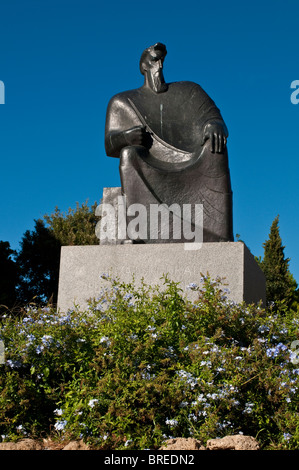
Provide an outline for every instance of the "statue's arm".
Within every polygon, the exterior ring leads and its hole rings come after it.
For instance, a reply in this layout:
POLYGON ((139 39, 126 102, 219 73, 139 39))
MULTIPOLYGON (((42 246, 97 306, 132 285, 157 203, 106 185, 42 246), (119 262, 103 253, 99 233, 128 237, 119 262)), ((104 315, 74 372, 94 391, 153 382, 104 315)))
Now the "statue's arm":
POLYGON ((208 139, 210 142, 211 153, 223 153, 226 147, 228 134, 228 130, 225 123, 222 119, 213 119, 205 123, 203 131, 202 146, 208 139))
POLYGON ((126 143, 125 136, 123 131, 115 130, 110 130, 105 133, 105 147, 106 153, 108 156, 115 157, 119 157, 121 149, 127 145, 126 143))
POLYGON ((134 126, 133 128, 122 131, 117 130, 106 133, 105 140, 105 148, 107 156, 115 157, 119 157, 121 152, 122 148, 129 146, 138 145, 138 146, 143 145, 145 138, 145 130, 144 126, 134 126))
POLYGON ((146 137, 146 131, 144 127, 140 122, 131 108, 125 100, 117 97, 111 100, 107 109, 105 131, 105 148, 107 156, 116 157, 120 157, 121 150, 125 147, 135 145, 143 145, 146 137))
POLYGON ((192 102, 194 102, 197 109, 200 133, 200 144, 203 145, 209 140, 211 151, 214 153, 223 153, 227 144, 228 131, 219 109, 215 104, 215 103, 201 87, 197 84, 193 84, 191 94, 192 102))

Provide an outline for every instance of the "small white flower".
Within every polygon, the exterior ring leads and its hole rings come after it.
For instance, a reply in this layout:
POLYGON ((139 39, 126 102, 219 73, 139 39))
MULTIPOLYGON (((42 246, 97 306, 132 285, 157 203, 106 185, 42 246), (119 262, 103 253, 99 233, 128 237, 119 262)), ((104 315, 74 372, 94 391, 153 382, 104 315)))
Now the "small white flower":
POLYGON ((197 284, 192 282, 193 283, 190 283, 187 287, 187 289, 194 290, 198 287, 197 284))
POLYGON ((34 340, 35 340, 35 336, 33 334, 29 334, 28 336, 27 334, 27 338, 28 342, 27 345, 31 345, 34 340))
POLYGON ((111 343, 109 339, 107 336, 106 336, 104 336, 100 338, 100 343, 107 343, 108 347, 111 343))
POLYGON ((156 329, 156 327, 150 325, 145 329, 148 330, 151 332, 154 332, 156 329))
POLYGON ((92 399, 88 402, 88 406, 92 408, 96 405, 94 404, 98 402, 98 400, 96 399, 92 399))
POLYGON ((243 413, 249 414, 253 411, 252 407, 253 409, 254 405, 253 403, 246 403, 245 406, 244 411, 243 409, 243 413))
POLYGON ((180 407, 187 407, 188 406, 188 402, 186 401, 184 401, 180 403, 180 407))
POLYGON ((42 342, 46 343, 50 342, 54 341, 53 340, 52 336, 48 335, 44 335, 42 338, 42 342))
POLYGON ((165 424, 170 426, 174 427, 178 425, 178 421, 174 419, 166 419, 165 424))
POLYGON ((57 421, 54 426, 57 431, 61 431, 64 430, 65 426, 66 426, 67 422, 66 420, 59 420, 61 421, 57 421))
POLYGON ((44 346, 42 345, 38 345, 36 348, 36 353, 39 354, 44 350, 44 346))
POLYGON ((206 399, 203 394, 200 394, 197 399, 198 402, 206 402, 206 399))

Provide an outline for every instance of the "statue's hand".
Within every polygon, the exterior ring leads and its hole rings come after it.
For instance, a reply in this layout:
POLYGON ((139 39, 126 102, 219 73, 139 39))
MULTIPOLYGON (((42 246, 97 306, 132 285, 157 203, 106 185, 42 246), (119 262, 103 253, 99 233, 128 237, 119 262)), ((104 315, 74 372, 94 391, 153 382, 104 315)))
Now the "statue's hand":
POLYGON ((146 130, 144 126, 136 126, 124 132, 124 136, 126 141, 128 145, 145 145, 147 137, 147 135, 146 130))
POLYGON ((227 141, 228 133, 226 126, 224 122, 218 121, 212 121, 207 123, 204 128, 202 142, 202 146, 209 138, 211 145, 211 149, 212 153, 223 153, 225 149, 227 141))

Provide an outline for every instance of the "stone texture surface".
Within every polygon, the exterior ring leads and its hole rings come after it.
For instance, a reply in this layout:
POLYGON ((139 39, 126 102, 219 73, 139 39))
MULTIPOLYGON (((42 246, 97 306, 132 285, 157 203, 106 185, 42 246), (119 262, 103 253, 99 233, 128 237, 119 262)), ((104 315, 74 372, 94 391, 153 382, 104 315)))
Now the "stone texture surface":
POLYGON ((205 448, 199 440, 192 438, 175 438, 171 439, 168 439, 163 446, 158 449, 161 450, 168 450, 172 451, 181 450, 206 450, 205 448))
POLYGON ((89 446, 82 441, 84 440, 79 440, 81 441, 72 441, 63 448, 62 450, 89 450, 89 446))
POLYGON ((67 445, 62 441, 60 442, 55 440, 49 439, 43 439, 43 442, 33 439, 27 438, 21 440, 17 442, 4 442, 0 443, 0 451, 3 450, 90 450, 90 447, 83 442, 83 440, 75 441, 70 441, 67 445))
POLYGON ((171 279, 181 283, 181 287, 191 296, 195 294, 186 289, 191 282, 198 283, 201 276, 209 273, 214 279, 218 276, 225 278, 225 282, 230 290, 228 297, 236 302, 246 301, 247 303, 265 301, 265 279, 263 274, 246 245, 241 242, 221 242, 217 243, 203 243, 199 250, 185 250, 185 244, 178 243, 162 244, 127 244, 123 245, 67 246, 62 247, 61 252, 58 303, 58 307, 62 312, 73 307, 75 302, 84 308, 87 299, 97 297, 103 287, 107 287, 107 282, 100 277, 103 272, 119 277, 123 282, 131 282, 134 273, 137 284, 143 277, 147 284, 160 284, 162 275, 168 273, 171 279))
POLYGON ((223 438, 219 439, 211 439, 207 441, 207 449, 210 450, 259 450, 259 444, 256 439, 251 436, 239 435, 233 435, 231 436, 227 436, 223 438))
MULTIPOLYGON (((193 438, 174 438, 167 441, 158 450, 173 451, 184 451, 188 450, 192 451, 197 450, 259 450, 259 443, 252 436, 235 435, 217 439, 209 439, 205 448, 200 441, 193 438)), ((49 439, 43 439, 43 443, 37 440, 27 438, 17 442, 8 442, 0 443, 0 450, 64 450, 91 450, 91 448, 81 440, 79 441, 71 441, 67 444, 64 443, 66 442, 49 439)))
POLYGON ((3 450, 42 450, 43 448, 42 444, 40 442, 33 439, 23 439, 17 442, 6 442, 0 443, 0 451, 3 450))

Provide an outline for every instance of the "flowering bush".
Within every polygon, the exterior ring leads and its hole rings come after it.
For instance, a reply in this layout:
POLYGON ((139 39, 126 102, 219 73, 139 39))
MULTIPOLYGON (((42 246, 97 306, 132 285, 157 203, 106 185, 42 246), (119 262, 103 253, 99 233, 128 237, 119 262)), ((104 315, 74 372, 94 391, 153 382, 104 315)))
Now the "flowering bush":
POLYGON ((228 299, 227 290, 220 282, 203 276, 198 286, 193 283, 188 287, 197 293, 198 299, 192 302, 184 296, 178 284, 164 278, 164 288, 142 286, 137 288, 134 283, 125 284, 107 278, 107 288, 82 311, 77 307, 63 314, 47 307, 38 309, 31 306, 21 318, 3 317, 1 321, 1 338, 5 345, 5 364, 0 366, 0 434, 4 440, 52 434, 73 439, 82 438, 98 449, 156 449, 169 437, 194 437, 202 440, 240 433, 256 437, 265 449, 297 449, 299 442, 299 422, 298 401, 299 370, 291 343, 299 337, 298 313, 291 312, 280 315, 253 305, 236 304, 228 299))

